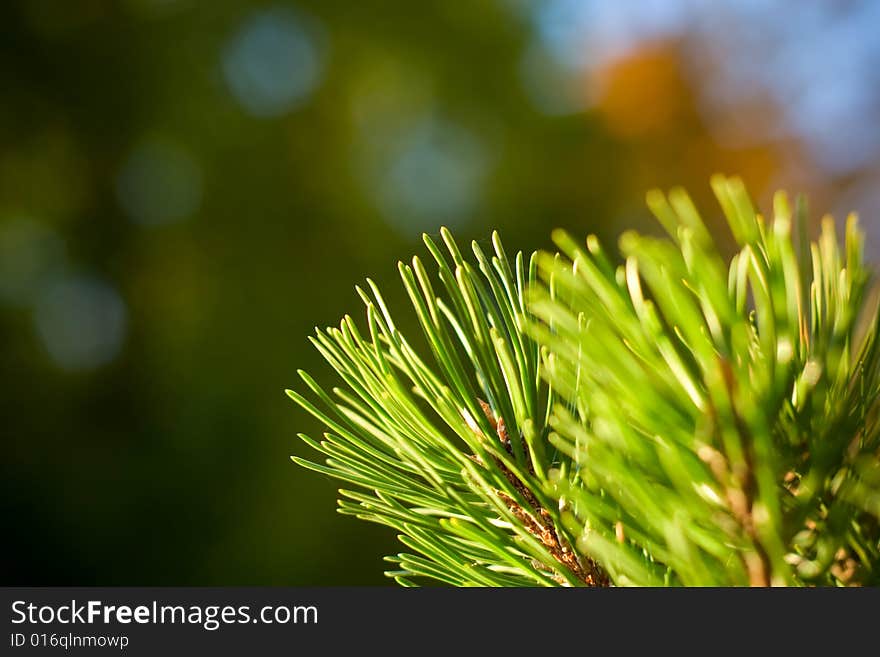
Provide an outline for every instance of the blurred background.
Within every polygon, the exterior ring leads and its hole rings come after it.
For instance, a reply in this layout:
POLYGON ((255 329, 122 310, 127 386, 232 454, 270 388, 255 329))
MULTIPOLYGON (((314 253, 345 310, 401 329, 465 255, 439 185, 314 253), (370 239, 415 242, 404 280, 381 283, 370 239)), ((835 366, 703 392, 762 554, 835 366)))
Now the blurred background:
POLYGON ((395 263, 423 250, 418 236, 446 224, 464 242, 500 229, 509 250, 547 248, 552 227, 596 233, 611 247, 623 228, 655 231, 642 201, 647 188, 686 185, 713 226, 720 226, 707 181, 712 172, 739 173, 763 208, 777 187, 810 194, 812 218, 860 209, 875 262, 880 254, 880 2, 687 1, 495 0, 417 2, 186 0, 9 0, 0 4, 0 367, 2 371, 2 507, 6 538, 4 584, 381 584, 382 555, 399 550, 392 532, 335 514, 336 483, 293 466, 288 455, 307 453, 294 434, 320 428, 282 394, 303 367, 325 383, 334 379, 305 339, 315 325, 335 324, 343 313, 362 314, 353 286, 368 275, 379 281, 404 330, 412 326, 395 263))

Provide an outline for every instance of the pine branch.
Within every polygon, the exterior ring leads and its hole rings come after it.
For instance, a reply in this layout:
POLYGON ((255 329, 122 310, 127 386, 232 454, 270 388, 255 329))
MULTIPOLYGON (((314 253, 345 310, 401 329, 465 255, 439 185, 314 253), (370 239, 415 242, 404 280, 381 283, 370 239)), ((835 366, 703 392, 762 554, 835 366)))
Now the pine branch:
POLYGON ((366 306, 369 335, 364 338, 348 316, 339 327, 318 331, 312 341, 342 379, 346 387, 334 389, 335 401, 304 372, 299 375, 323 405, 319 407, 293 390, 287 393, 329 428, 321 443, 301 437, 328 458, 325 465, 294 458, 299 464, 356 485, 369 493, 344 492, 339 511, 396 528, 402 543, 415 552, 390 558, 400 569, 388 573, 404 584, 419 576, 457 585, 585 585, 599 583, 601 576, 588 557, 579 558, 571 549, 574 539, 561 524, 557 500, 548 495, 547 474, 553 463, 546 451, 546 423, 553 393, 540 376, 538 345, 523 331, 525 289, 534 282, 535 268, 519 253, 512 268, 497 236, 493 236, 494 254, 487 256, 473 243, 474 263, 466 261, 447 230, 441 233, 446 253, 428 237, 424 239, 436 265, 442 297, 435 293, 433 284, 420 258, 398 268, 431 350, 430 361, 418 354, 397 329, 376 286, 368 280, 369 291, 357 289, 366 306))
POLYGON ((340 512, 393 527, 409 551, 388 559, 398 566, 388 574, 405 586, 425 577, 456 586, 880 584, 880 354, 877 304, 868 300, 869 273, 862 259, 863 237, 851 215, 841 250, 831 220, 825 219, 818 242, 806 243, 804 205, 793 214, 783 193, 776 196, 770 223, 755 213, 740 180, 715 177, 712 183, 739 249, 727 263, 684 191, 650 192, 647 203, 673 240, 625 234, 620 243, 625 262, 616 267, 593 236, 583 248, 563 232, 554 235, 560 254, 517 255, 511 266, 496 233, 488 257, 475 242, 467 260, 445 229, 441 245, 424 238, 437 270, 433 280, 419 258, 399 269, 431 354, 419 354, 397 329, 375 284, 358 290, 366 306, 368 334, 362 335, 348 316, 339 327, 317 331, 312 341, 344 383, 328 394, 307 374, 299 372, 315 402, 291 390, 287 393, 329 429, 322 440, 302 439, 327 457, 323 465, 294 457, 296 463, 354 485, 358 490, 341 490, 340 512))

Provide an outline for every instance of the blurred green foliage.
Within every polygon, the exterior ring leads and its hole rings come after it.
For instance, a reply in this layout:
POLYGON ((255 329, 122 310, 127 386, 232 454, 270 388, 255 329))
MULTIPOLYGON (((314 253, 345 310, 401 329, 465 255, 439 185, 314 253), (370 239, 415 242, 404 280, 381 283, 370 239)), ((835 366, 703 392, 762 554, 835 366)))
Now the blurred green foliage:
MULTIPOLYGON (((292 410, 283 393, 299 367, 321 374, 320 358, 305 339, 315 325, 333 324, 356 300, 354 285, 368 274, 382 287, 392 308, 407 303, 393 263, 416 251, 420 233, 450 224, 464 243, 500 229, 511 252, 548 247, 550 228, 563 227, 578 235, 594 232, 610 244, 623 227, 652 230, 642 199, 646 187, 682 184, 708 195, 704 180, 714 170, 737 170, 759 195, 792 178, 823 207, 833 205, 841 188, 837 177, 811 177, 807 158, 794 173, 783 165, 799 152, 797 137, 745 145, 722 140, 699 107, 699 78, 685 66, 687 35, 631 50, 624 58, 566 83, 589 101, 574 111, 547 113, 523 79, 557 84, 552 68, 522 70, 538 33, 525 4, 507 0, 470 2, 274 2, 158 0, 27 1, 2 3, 0 20, 0 367, 5 374, 0 402, 3 420, 2 506, 10 538, 6 584, 384 584, 379 556, 395 549, 392 533, 334 515, 335 485, 290 465, 297 430, 315 434, 318 423, 292 410)), ((765 98, 745 121, 764 119, 765 98)), ((866 180, 849 170, 844 183, 866 180)))

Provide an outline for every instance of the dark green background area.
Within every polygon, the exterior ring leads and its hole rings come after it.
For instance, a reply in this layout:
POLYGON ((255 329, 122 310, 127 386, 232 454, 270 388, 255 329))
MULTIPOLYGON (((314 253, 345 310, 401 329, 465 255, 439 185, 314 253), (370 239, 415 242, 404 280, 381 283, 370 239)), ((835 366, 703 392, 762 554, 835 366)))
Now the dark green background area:
MULTIPOLYGON (((378 282, 404 331, 415 330, 395 264, 421 252, 420 230, 436 233, 448 218, 461 244, 499 230, 509 253, 550 247, 550 230, 561 225, 580 237, 594 231, 611 247, 622 228, 653 229, 642 201, 647 186, 687 185, 710 216, 708 176, 718 170, 741 174, 762 201, 778 183, 814 193, 817 212, 860 197, 847 194, 876 173, 877 156, 842 174, 825 174, 807 158, 796 176, 782 164, 802 143, 797 137, 741 146, 718 138, 695 100, 702 73, 691 71, 687 35, 634 51, 629 63, 604 70, 599 97, 579 111, 551 115, 536 107, 522 81, 522 58, 536 36, 519 2, 300 2, 295 7, 321 24, 326 48, 320 82, 302 103, 270 118, 248 114, 230 93, 221 71, 224 48, 254 12, 293 5, 279 2, 89 2, 4 2, 0 8, 0 225, 27 216, 59 235, 72 268, 109 282, 126 305, 125 339, 116 357, 101 366, 66 370, 51 359, 35 330, 33 308, 24 302, 0 305, 0 416, 2 420, 2 511, 6 548, 4 584, 384 584, 382 555, 399 550, 392 531, 335 514, 336 483, 292 465, 290 454, 309 454, 295 433, 320 434, 320 427, 285 397, 283 389, 298 385, 297 367, 332 385, 333 375, 306 340, 314 326, 336 324, 344 313, 363 318, 354 286, 368 275, 378 282), (401 78, 387 118, 392 127, 410 89, 421 110, 465 129, 480 142, 486 161, 473 202, 459 216, 391 217, 374 195, 388 161, 365 155, 387 136, 358 123, 353 108, 358 90, 384 69, 401 78), (160 225, 138 225, 122 209, 115 186, 134 144, 151 133, 174 136, 200 165, 201 193, 197 209, 185 218, 160 225), (659 106, 672 108, 645 122, 659 106)), ((420 186, 439 181, 413 173, 420 186)))

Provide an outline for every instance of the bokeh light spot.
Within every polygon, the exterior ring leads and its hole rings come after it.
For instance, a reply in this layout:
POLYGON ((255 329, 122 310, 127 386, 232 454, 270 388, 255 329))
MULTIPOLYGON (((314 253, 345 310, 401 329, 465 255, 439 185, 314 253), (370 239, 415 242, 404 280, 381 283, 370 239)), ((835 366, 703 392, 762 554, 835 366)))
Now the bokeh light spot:
POLYGON ((797 12, 789 10, 790 4, 779 0, 696 2, 685 0, 649 0, 637 3, 599 2, 595 0, 545 0, 541 2, 506 0, 507 5, 531 24, 533 42, 521 61, 521 83, 537 109, 548 114, 567 114, 589 107, 602 91, 595 88, 603 76, 596 74, 635 52, 658 44, 675 45, 685 54, 698 101, 720 141, 741 147, 793 137, 803 142, 816 163, 825 173, 844 176, 870 164, 880 154, 880 135, 869 128, 880 104, 876 72, 880 55, 879 41, 872 36, 880 15, 880 4, 864 0, 847 3, 845 11, 833 3, 802 3, 797 12), (780 120, 745 121, 740 118, 753 105, 768 100, 780 109, 780 120))
POLYGON ((145 139, 133 149, 117 178, 117 196, 124 210, 134 222, 144 225, 161 225, 186 219, 197 211, 201 203, 203 180, 201 167, 188 150, 179 144, 164 138, 152 137, 145 139))
POLYGON ((23 305, 30 303, 40 288, 50 276, 56 275, 64 268, 66 259, 64 245, 61 238, 51 227, 29 218, 17 217, 0 223, 0 298, 5 303, 23 305))
POLYGON ((480 191, 487 168, 487 155, 481 142, 467 130, 451 122, 426 118, 412 127, 401 138, 391 157, 389 164, 383 173, 378 192, 381 206, 389 223, 409 234, 436 229, 441 222, 453 227, 463 224, 474 210, 480 198, 480 191))
POLYGON ((584 110, 590 104, 585 86, 578 82, 580 74, 565 67, 559 66, 542 44, 536 42, 524 51, 519 63, 519 76, 523 87, 534 107, 544 114, 551 116, 561 116, 575 114, 584 110))
POLYGON ((122 348, 126 329, 126 310, 124 302, 114 288, 99 279, 79 276, 58 279, 43 290, 36 305, 34 317, 37 332, 52 360, 63 369, 71 371, 92 370, 113 360, 122 348))
POLYGON ((223 61, 224 74, 230 91, 246 112, 257 117, 274 117, 286 114, 301 105, 317 87, 323 75, 323 53, 321 33, 314 22, 288 9, 276 8, 262 11, 250 17, 233 37, 226 50, 223 61))

